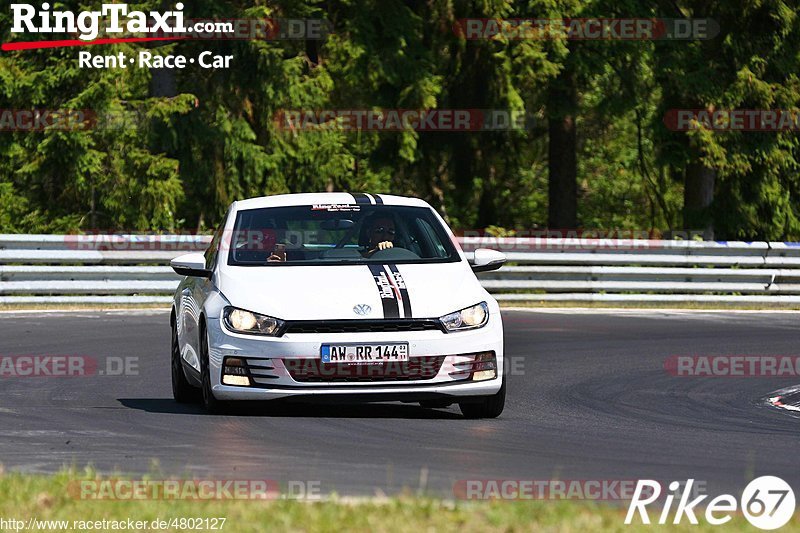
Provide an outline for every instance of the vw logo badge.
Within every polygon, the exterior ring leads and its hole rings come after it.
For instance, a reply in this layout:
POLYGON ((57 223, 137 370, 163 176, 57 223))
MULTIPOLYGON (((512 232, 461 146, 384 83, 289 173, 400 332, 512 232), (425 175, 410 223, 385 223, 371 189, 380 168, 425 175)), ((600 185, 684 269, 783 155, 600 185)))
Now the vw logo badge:
POLYGON ((353 307, 353 309, 354 313, 361 316, 365 316, 371 313, 372 307, 366 304, 359 304, 353 307))

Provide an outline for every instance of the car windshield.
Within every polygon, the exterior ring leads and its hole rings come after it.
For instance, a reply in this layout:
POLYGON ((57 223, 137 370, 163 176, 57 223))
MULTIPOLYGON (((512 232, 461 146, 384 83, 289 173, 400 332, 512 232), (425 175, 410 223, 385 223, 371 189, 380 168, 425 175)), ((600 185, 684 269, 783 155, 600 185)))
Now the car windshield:
POLYGON ((238 211, 232 236, 228 264, 236 266, 258 266, 384 263, 433 263, 458 261, 459 257, 450 237, 431 209, 420 207, 377 205, 326 204, 318 205, 267 208, 238 211))

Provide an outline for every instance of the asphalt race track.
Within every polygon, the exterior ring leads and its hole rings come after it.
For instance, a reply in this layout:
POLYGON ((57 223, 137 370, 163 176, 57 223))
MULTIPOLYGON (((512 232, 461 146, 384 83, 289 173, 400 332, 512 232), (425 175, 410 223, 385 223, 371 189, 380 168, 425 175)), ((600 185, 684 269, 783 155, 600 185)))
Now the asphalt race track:
POLYGON ((0 356, 41 355, 76 355, 94 357, 105 374, 124 358, 136 358, 132 375, 68 377, 0 377, 0 461, 8 469, 36 472, 54 472, 64 465, 93 465, 104 472, 159 473, 218 479, 269 479, 279 481, 319 481, 323 492, 364 495, 422 489, 451 498, 455 481, 468 479, 661 480, 703 480, 710 491, 740 492, 749 480, 760 475, 778 475, 796 487, 800 486, 800 466, 796 458, 800 419, 762 403, 769 392, 800 383, 797 377, 675 377, 665 370, 665 359, 675 355, 800 355, 800 314, 643 311, 554 311, 506 311, 506 356, 512 358, 507 409, 499 420, 464 420, 456 407, 427 411, 414 404, 381 404, 350 406, 315 404, 285 405, 254 404, 225 416, 206 416, 199 406, 179 406, 172 401, 169 368, 169 329, 167 312, 8 313, 0 315, 0 356))

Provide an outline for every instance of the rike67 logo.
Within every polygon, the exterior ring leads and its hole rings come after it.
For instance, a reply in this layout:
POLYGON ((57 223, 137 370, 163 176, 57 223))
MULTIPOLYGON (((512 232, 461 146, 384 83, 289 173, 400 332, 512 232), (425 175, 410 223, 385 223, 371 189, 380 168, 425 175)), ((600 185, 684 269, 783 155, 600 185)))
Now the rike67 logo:
MULTIPOLYGON (((674 481, 669 484, 669 492, 665 497, 663 507, 656 523, 662 525, 669 523, 680 524, 684 517, 693 525, 699 524, 695 507, 705 506, 704 519, 711 525, 722 525, 732 520, 734 514, 739 510, 752 525, 763 530, 773 530, 784 526, 793 516, 796 504, 793 490, 783 479, 773 476, 762 476, 750 482, 744 490, 739 501, 731 494, 720 495, 703 504, 708 495, 700 495, 690 501, 693 491, 694 479, 688 479, 682 491, 680 482, 674 481), (671 521, 670 516, 676 495, 679 500, 671 521)), ((642 524, 651 524, 647 506, 657 501, 662 495, 661 483, 651 480, 639 480, 625 519, 625 524, 631 524, 638 511, 642 524)))

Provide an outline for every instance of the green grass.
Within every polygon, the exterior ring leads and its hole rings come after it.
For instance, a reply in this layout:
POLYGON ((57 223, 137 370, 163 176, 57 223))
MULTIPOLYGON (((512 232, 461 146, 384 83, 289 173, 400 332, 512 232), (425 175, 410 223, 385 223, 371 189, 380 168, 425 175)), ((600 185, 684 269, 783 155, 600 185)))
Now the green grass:
MULTIPOLYGON (((0 473, 0 519, 27 520, 33 517, 39 520, 66 520, 71 523, 64 531, 77 531, 72 526, 72 521, 123 520, 131 519, 151 522, 156 519, 191 518, 226 518, 222 531, 287 531, 332 532, 337 531, 374 532, 500 532, 555 531, 563 532, 604 531, 673 531, 755 531, 740 514, 724 527, 706 525, 692 526, 685 521, 682 526, 624 526, 625 507, 574 501, 503 501, 486 502, 446 501, 410 495, 370 500, 331 497, 317 502, 287 500, 247 501, 138 500, 134 501, 104 500, 99 501, 81 500, 74 489, 74 483, 83 479, 98 479, 92 471, 79 473, 71 469, 53 476, 0 473)), ((800 531, 800 525, 796 518, 782 530, 800 531)))

